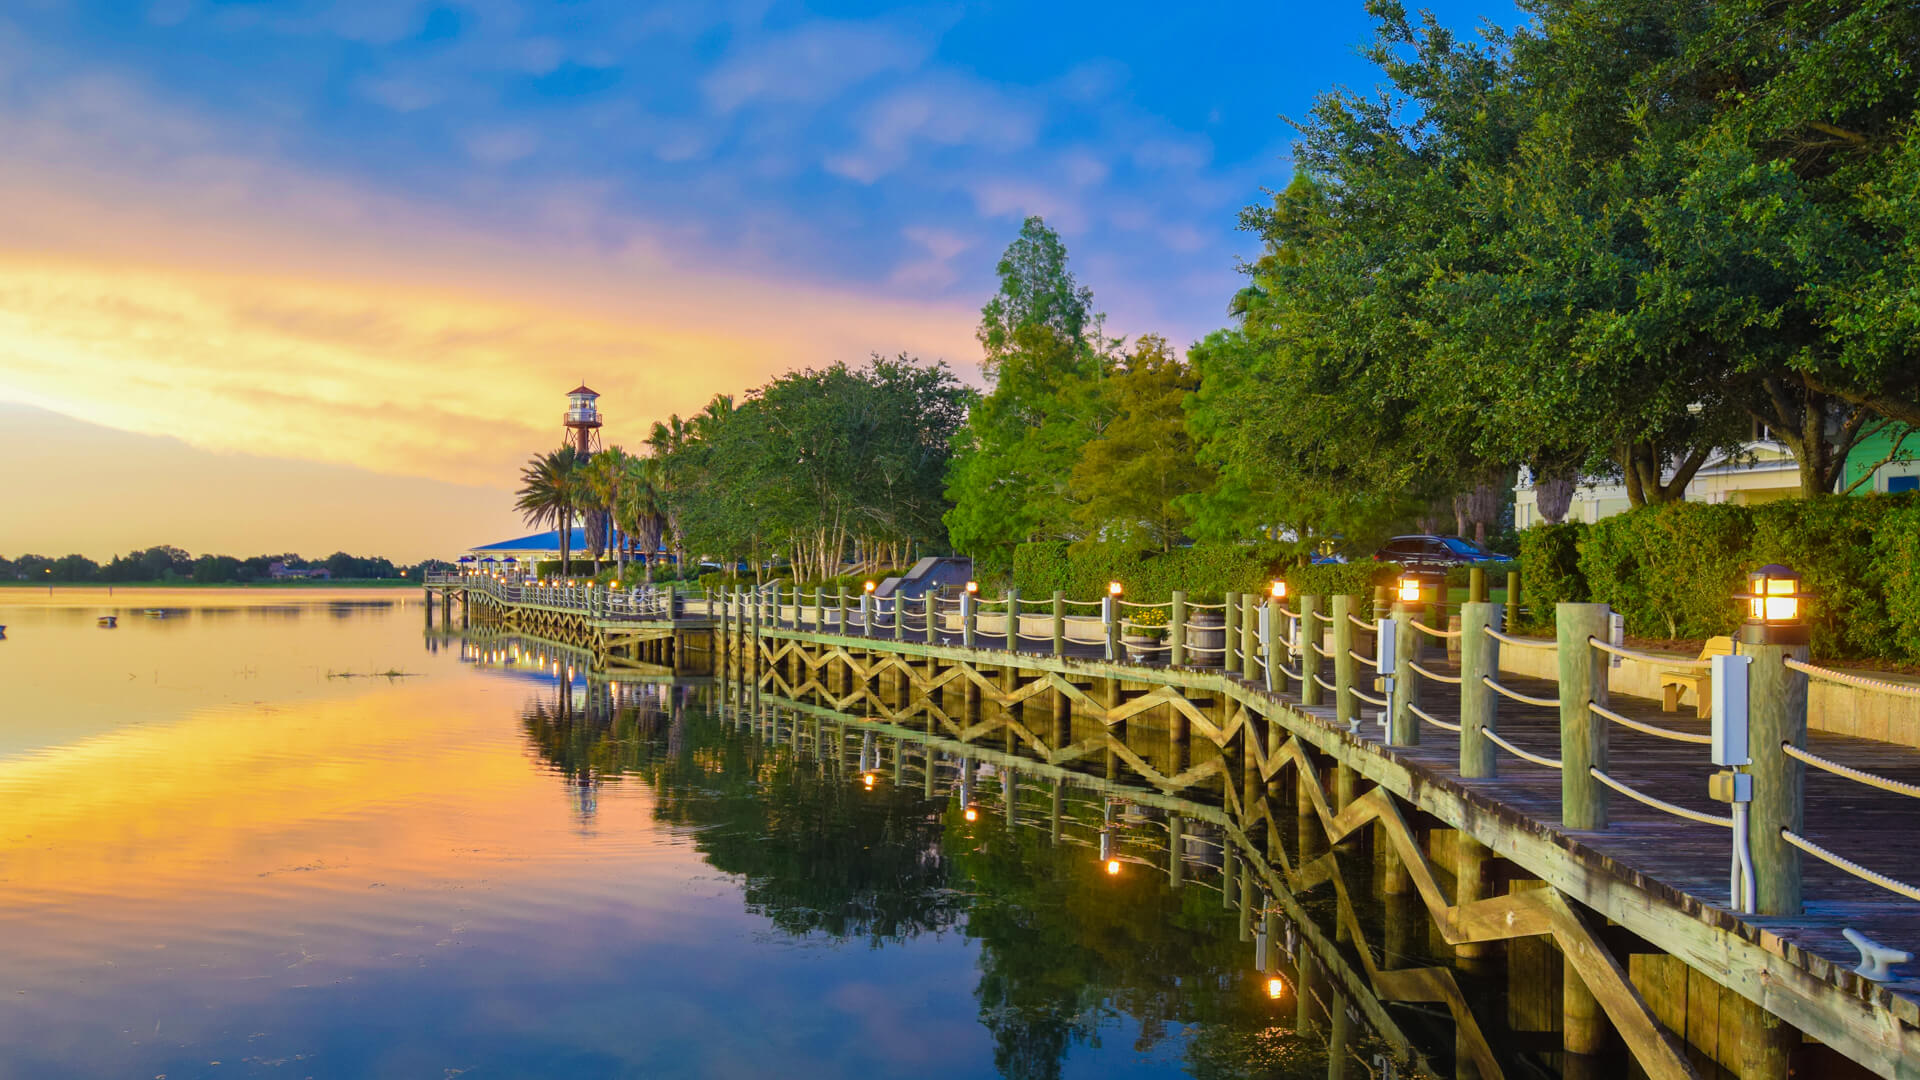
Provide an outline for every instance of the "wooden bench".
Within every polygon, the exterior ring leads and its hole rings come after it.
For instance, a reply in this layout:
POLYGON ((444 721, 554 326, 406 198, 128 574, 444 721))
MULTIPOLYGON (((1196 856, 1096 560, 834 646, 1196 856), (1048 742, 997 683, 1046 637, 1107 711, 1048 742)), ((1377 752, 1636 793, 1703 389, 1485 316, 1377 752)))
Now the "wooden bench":
MULTIPOLYGON (((1691 688, 1696 698, 1696 713, 1699 718, 1708 718, 1711 712, 1710 674, 1707 670, 1662 671, 1660 678, 1664 712, 1677 712, 1683 692, 1691 688)), ((1707 640, 1698 658, 1703 661, 1715 656, 1732 655, 1734 651, 1732 638, 1728 636, 1716 636, 1707 640)))

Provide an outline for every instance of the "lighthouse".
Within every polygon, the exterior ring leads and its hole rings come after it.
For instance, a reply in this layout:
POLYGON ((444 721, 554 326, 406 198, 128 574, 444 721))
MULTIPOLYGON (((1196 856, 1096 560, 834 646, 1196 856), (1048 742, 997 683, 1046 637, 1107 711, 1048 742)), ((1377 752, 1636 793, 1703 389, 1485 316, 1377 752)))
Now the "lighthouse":
POLYGON ((564 415, 565 441, 574 447, 579 458, 584 461, 601 448, 599 429, 603 426, 597 406, 598 394, 583 383, 568 394, 568 408, 564 415))

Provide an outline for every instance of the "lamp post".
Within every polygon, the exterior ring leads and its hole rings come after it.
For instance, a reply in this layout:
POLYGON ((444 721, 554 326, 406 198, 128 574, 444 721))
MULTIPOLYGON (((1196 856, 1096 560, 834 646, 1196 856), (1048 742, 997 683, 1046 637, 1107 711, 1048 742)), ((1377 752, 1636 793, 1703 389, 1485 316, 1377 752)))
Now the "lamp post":
POLYGON ((962 640, 963 646, 970 649, 975 647, 975 641, 977 624, 976 603, 979 583, 970 580, 965 583, 965 588, 960 600, 961 606, 962 640))
MULTIPOLYGON (((1752 802, 1748 812, 1756 907, 1761 915, 1796 915, 1802 912, 1801 852, 1782 837, 1782 830, 1802 831, 1804 820, 1804 764, 1783 752, 1784 745, 1805 749, 1807 722, 1808 692, 1806 675, 1785 666, 1788 659, 1805 663, 1809 657, 1809 630, 1801 614, 1801 576, 1782 564, 1768 564, 1748 575, 1748 592, 1736 596, 1746 602, 1747 616, 1737 635, 1740 655, 1752 657, 1748 675, 1748 727, 1752 802)), ((1716 684, 1716 697, 1726 692, 1716 684)))
POLYGON ((1121 583, 1117 581, 1110 581, 1108 588, 1108 594, 1103 598, 1102 617, 1106 632, 1106 661, 1113 662, 1118 658, 1120 630, 1118 615, 1118 603, 1123 591, 1121 583))

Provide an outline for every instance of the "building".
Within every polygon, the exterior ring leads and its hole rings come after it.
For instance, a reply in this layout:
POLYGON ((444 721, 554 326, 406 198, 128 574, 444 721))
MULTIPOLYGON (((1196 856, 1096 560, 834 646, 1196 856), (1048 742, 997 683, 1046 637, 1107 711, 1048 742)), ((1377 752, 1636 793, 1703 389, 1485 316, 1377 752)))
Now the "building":
MULTIPOLYGON (((1688 501, 1752 505, 1800 495, 1798 464, 1784 444, 1767 438, 1747 442, 1733 459, 1722 456, 1708 460, 1688 484, 1683 497, 1688 501)), ((1912 491, 1920 484, 1920 438, 1910 439, 1902 449, 1907 458, 1883 464, 1894 444, 1892 436, 1883 435, 1861 442, 1849 455, 1840 487, 1845 490, 1871 469, 1871 480, 1852 490, 1856 493, 1912 491)), ((1584 480, 1578 484, 1564 520, 1590 523, 1625 511, 1631 507, 1624 482, 1584 480)), ((1515 489, 1514 527, 1521 530, 1544 521, 1538 508, 1530 472, 1522 468, 1515 489)))
POLYGON ((321 580, 330 580, 330 571, 324 567, 290 568, 282 561, 275 561, 268 565, 268 576, 274 580, 296 580, 300 579, 321 580))

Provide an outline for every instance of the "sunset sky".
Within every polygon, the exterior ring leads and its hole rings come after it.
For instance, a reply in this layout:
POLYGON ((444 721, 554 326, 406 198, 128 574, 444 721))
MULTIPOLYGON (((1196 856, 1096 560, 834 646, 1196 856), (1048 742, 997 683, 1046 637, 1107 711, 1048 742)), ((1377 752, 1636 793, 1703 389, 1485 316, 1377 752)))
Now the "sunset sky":
MULTIPOLYGON (((651 422, 796 367, 904 351, 978 378, 974 325, 999 253, 1029 213, 1060 230, 1111 331, 1191 341, 1221 324, 1250 240, 1235 230, 1237 210, 1288 179, 1289 116, 1336 83, 1370 91, 1376 76, 1355 52, 1369 30, 1361 3, 801 5, 771 2, 208 3, 203 0, 19 0, 0 9, 0 445, 10 479, 0 554, 108 554, 168 541, 198 552, 353 551, 411 560, 522 532, 509 504, 518 463, 557 444, 565 391, 583 379, 602 392, 609 441, 637 444, 651 422)), ((1512 7, 1483 1, 1427 4, 1463 32, 1484 15, 1512 23, 1512 7)))

